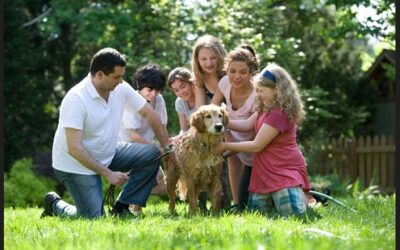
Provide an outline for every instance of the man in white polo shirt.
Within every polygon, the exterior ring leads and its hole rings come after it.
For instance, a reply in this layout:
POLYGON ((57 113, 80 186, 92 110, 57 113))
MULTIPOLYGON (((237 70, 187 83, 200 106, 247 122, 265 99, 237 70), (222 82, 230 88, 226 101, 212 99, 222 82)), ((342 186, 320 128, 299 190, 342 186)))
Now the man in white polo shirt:
POLYGON ((140 214, 156 181, 159 161, 155 161, 144 168, 140 166, 160 156, 160 152, 156 146, 150 144, 128 143, 118 143, 118 134, 124 107, 143 116, 149 123, 163 147, 167 148, 169 144, 168 134, 159 117, 142 96, 137 93, 129 84, 123 81, 127 61, 116 49, 106 48, 99 51, 93 56, 90 66, 90 72, 83 80, 68 91, 61 104, 59 122, 54 138, 52 156, 54 170, 57 177, 66 187, 72 196, 75 206, 69 204, 62 200, 58 194, 51 192, 45 195, 45 209, 42 216, 64 216, 94 218, 104 215, 102 185, 100 176, 104 176, 113 185, 124 185, 112 211, 117 215, 129 213, 129 204, 134 204, 133 214, 140 214), (133 175, 128 176, 127 172, 131 170, 135 171, 133 175))

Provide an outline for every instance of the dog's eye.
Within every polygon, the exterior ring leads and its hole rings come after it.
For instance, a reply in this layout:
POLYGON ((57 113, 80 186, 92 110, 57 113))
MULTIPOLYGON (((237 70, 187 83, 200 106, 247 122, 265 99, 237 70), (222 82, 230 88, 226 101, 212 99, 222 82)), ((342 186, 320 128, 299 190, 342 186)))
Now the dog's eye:
POLYGON ((223 117, 222 114, 219 114, 218 117, 221 118, 223 117))
POLYGON ((210 119, 212 117, 209 113, 207 116, 206 114, 206 118, 210 119))

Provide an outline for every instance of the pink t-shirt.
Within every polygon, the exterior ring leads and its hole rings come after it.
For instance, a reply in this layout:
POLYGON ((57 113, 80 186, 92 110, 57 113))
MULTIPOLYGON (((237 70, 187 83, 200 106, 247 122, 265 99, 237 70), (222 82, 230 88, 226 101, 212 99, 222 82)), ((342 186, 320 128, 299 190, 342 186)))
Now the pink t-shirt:
MULTIPOLYGON (((240 120, 244 120, 250 117, 256 110, 255 103, 256 93, 253 88, 253 91, 247 99, 245 103, 237 110, 233 110, 231 100, 230 101, 231 85, 228 76, 224 76, 219 82, 218 86, 225 98, 226 104, 226 110, 228 113, 230 119, 240 120)), ((231 135, 238 141, 246 141, 253 140, 255 135, 255 131, 245 132, 239 132, 230 130, 231 135)), ((245 165, 252 166, 252 160, 253 154, 249 153, 238 153, 237 155, 241 161, 245 165)))
POLYGON ((250 181, 249 191, 256 193, 269 193, 278 191, 285 188, 299 186, 306 192, 311 188, 307 177, 306 164, 305 160, 296 142, 296 137, 297 125, 289 121, 285 111, 278 109, 274 109, 268 113, 263 113, 258 116, 255 126, 257 133, 264 123, 269 125, 279 130, 279 134, 260 152, 254 155, 253 168, 250 181))

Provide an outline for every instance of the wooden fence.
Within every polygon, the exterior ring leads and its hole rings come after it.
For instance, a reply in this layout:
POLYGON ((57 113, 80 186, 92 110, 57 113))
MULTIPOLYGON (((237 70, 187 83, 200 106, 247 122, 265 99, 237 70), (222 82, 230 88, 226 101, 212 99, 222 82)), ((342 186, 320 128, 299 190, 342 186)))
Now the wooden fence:
POLYGON ((315 168, 315 173, 320 174, 327 174, 336 173, 341 179, 350 178, 352 182, 358 179, 365 187, 373 185, 379 185, 382 191, 389 193, 395 192, 395 145, 393 136, 382 135, 373 137, 367 136, 358 138, 354 140, 346 139, 332 139, 326 150, 325 165, 322 161, 320 167, 315 168))

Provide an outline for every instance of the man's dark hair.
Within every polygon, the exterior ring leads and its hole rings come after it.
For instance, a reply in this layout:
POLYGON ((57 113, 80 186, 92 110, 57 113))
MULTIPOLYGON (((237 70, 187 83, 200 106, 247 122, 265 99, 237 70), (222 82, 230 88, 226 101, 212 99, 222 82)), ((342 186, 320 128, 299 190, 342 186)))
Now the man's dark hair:
POLYGON ((93 57, 90 64, 90 72, 92 76, 96 76, 95 75, 98 71, 102 71, 103 72, 107 75, 113 72, 115 66, 120 66, 125 67, 127 63, 125 56, 116 50, 112 48, 104 48, 97 52, 93 57))
POLYGON ((160 91, 164 89, 166 85, 166 78, 165 74, 161 71, 159 65, 151 63, 140 67, 136 70, 132 83, 133 87, 137 90, 140 90, 146 87, 151 89, 160 90, 160 91))

